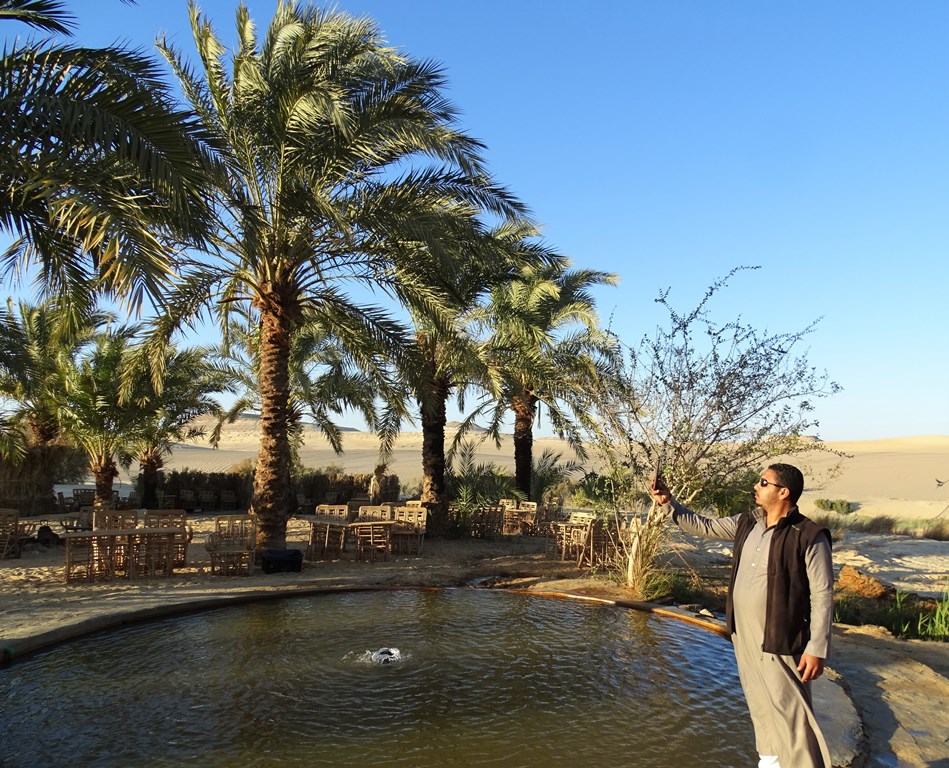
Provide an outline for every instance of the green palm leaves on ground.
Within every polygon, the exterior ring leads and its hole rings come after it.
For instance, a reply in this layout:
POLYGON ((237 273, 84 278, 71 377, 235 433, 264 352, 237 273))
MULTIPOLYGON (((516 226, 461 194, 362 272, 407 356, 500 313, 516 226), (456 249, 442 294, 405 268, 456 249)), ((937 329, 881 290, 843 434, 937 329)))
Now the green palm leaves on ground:
POLYGON ((289 426, 293 422, 290 370, 294 334, 312 320, 358 329, 377 342, 392 340, 385 313, 354 298, 350 288, 362 284, 425 315, 445 317, 446 303, 441 277, 455 267, 458 239, 476 239, 481 233, 480 215, 485 211, 504 216, 520 212, 518 206, 485 176, 479 154, 481 146, 453 127, 455 112, 442 93, 443 79, 437 67, 407 59, 385 44, 372 21, 281 1, 266 34, 259 40, 244 5, 237 9, 238 43, 227 72, 226 51, 207 20, 191 5, 191 21, 201 66, 193 69, 167 41, 159 44, 205 129, 212 134, 227 172, 215 190, 220 212, 218 247, 222 259, 196 261, 186 273, 176 303, 182 314, 198 311, 212 297, 224 311, 239 304, 256 312, 259 326, 259 389, 262 431, 253 498, 263 546, 283 546, 291 508, 289 426))

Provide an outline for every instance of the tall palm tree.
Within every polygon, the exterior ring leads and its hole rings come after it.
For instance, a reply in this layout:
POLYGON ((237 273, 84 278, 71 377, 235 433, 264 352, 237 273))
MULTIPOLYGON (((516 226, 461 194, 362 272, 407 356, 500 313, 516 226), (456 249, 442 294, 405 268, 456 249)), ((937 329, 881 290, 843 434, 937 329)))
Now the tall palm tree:
MULTIPOLYGON (((91 49, 40 41, 12 42, 0 60, 0 209, 0 228, 15 238, 0 260, 7 272, 26 276, 37 266, 36 283, 48 295, 56 295, 77 321, 92 306, 96 292, 105 291, 138 309, 147 296, 157 302, 174 277, 174 247, 184 242, 201 242, 206 234, 210 211, 204 191, 211 164, 205 137, 191 115, 174 108, 171 94, 154 63, 138 53, 120 48, 91 49)), ((68 34, 72 21, 61 3, 44 0, 2 0, 0 19, 21 21, 48 32, 68 34)))
POLYGON ((265 36, 259 41, 245 6, 237 9, 237 45, 228 74, 224 48, 207 20, 190 4, 192 28, 201 66, 193 70, 167 41, 158 44, 178 77, 184 93, 219 147, 226 172, 215 192, 221 212, 218 261, 202 260, 186 276, 176 303, 182 313, 199 311, 211 295, 224 310, 235 305, 251 306, 259 318, 261 441, 255 476, 253 507, 259 518, 258 542, 265 547, 285 547, 287 518, 294 507, 290 498, 291 354, 295 332, 316 317, 399 352, 400 335, 391 333, 382 311, 360 303, 345 288, 361 284, 424 312, 439 314, 445 302, 438 288, 439 276, 452 270, 458 249, 445 247, 446 238, 469 238, 480 231, 480 213, 517 214, 521 209, 486 178, 480 157, 482 146, 454 128, 455 112, 442 93, 443 79, 436 66, 409 60, 384 43, 373 21, 280 1, 265 36))
MULTIPOLYGON (((310 418, 338 454, 343 451, 343 433, 336 422, 346 410, 358 412, 371 428, 387 433, 389 427, 379 415, 379 403, 389 403, 391 408, 401 408, 405 401, 404 391, 394 388, 387 364, 385 348, 373 345, 362 334, 348 339, 348 328, 329 327, 323 317, 315 316, 294 332, 289 359, 290 393, 288 431, 293 439, 302 438, 303 419, 310 418)), ((255 312, 229 323, 223 340, 212 356, 216 367, 227 377, 238 396, 227 410, 222 412, 212 435, 212 444, 218 442, 224 422, 233 422, 242 412, 260 412, 260 325, 255 312)), ((380 318, 382 327, 388 326, 393 337, 400 337, 404 330, 396 323, 380 318)))
POLYGON ((618 362, 618 346, 614 336, 600 328, 590 289, 597 285, 615 285, 617 276, 597 271, 567 269, 565 261, 555 265, 524 269, 516 280, 501 284, 493 290, 490 301, 480 312, 479 320, 489 333, 486 343, 493 363, 501 372, 503 395, 484 405, 481 412, 491 411, 491 430, 497 440, 503 418, 508 411, 513 414, 516 485, 530 499, 533 455, 533 429, 540 405, 545 405, 552 425, 558 434, 569 441, 580 459, 585 456, 578 426, 585 419, 590 397, 603 377, 615 375, 618 362))

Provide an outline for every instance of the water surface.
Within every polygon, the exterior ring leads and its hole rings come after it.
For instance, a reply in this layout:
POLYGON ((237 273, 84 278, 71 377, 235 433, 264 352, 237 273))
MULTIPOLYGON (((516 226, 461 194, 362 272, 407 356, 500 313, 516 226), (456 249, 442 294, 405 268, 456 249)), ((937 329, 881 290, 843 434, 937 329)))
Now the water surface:
POLYGON ((752 735, 729 644, 712 633, 679 622, 607 606, 478 590, 343 593, 259 603, 155 622, 85 637, 0 670, 0 693, 4 722, 0 766, 189 766, 216 767, 327 766, 563 768, 603 768, 613 766, 731 768, 749 762, 754 755, 752 735), (398 664, 374 665, 368 655, 382 647, 398 647, 403 658, 398 664))

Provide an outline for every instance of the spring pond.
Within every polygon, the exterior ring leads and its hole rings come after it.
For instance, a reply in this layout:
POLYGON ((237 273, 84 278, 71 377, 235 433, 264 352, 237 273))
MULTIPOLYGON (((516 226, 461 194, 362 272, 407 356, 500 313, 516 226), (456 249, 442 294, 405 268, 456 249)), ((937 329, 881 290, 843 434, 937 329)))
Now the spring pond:
POLYGON ((390 591, 339 593, 268 601, 136 625, 75 640, 0 669, 0 695, 5 723, 0 764, 8 768, 35 766, 180 766, 269 768, 273 766, 383 766, 387 768, 603 768, 610 766, 677 768, 691 763, 722 768, 754 763, 753 737, 729 644, 716 635, 684 623, 610 606, 485 590, 457 589, 440 591, 390 591), (373 663, 371 654, 383 647, 400 649, 401 661, 385 664, 373 663))

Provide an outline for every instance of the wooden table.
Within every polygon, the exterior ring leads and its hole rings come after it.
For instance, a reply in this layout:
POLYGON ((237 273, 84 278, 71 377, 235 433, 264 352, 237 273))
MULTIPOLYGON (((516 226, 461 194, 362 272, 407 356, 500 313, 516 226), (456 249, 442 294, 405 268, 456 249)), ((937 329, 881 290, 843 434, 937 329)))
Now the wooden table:
POLYGON ((145 575, 172 575, 174 567, 174 546, 176 538, 183 532, 179 527, 139 527, 118 529, 103 529, 84 531, 68 531, 60 535, 65 543, 65 579, 67 583, 79 578, 90 581, 113 579, 117 577, 134 578, 145 575))

